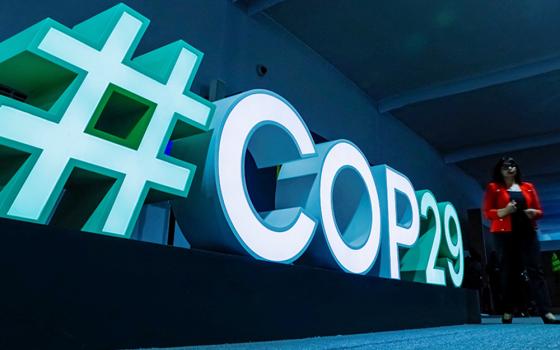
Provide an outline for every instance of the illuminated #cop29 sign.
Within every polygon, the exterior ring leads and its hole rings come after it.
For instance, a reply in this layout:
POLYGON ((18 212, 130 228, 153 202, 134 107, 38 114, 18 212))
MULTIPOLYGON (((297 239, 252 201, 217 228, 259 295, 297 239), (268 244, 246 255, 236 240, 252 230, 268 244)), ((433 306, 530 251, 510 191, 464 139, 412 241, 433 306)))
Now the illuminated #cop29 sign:
POLYGON ((193 247, 239 254, 249 254, 258 259, 284 263, 300 260, 311 265, 342 269, 347 272, 445 285, 447 280, 455 286, 461 286, 464 271, 461 232, 456 211, 450 202, 438 203, 430 191, 416 191, 406 176, 385 165, 371 167, 359 147, 345 140, 315 144, 306 125, 295 109, 280 96, 265 90, 250 91, 212 104, 188 91, 203 55, 181 40, 132 59, 132 55, 149 21, 122 3, 70 29, 48 18, 0 44, 0 83, 12 89, 10 97, 0 96, 0 216, 44 224, 55 223, 77 226, 86 231, 129 238, 143 202, 174 196, 173 209, 184 233, 193 247), (258 213, 251 202, 245 179, 245 158, 249 152, 259 168, 278 167, 274 211, 258 213))

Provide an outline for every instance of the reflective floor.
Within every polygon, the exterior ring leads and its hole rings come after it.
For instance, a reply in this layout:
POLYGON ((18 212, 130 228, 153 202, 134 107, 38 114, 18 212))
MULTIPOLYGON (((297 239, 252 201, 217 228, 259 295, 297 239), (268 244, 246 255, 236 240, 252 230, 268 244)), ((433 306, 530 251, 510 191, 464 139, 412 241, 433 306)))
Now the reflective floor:
POLYGON ((383 332, 364 334, 267 342, 193 347, 173 348, 173 350, 200 350, 204 349, 213 350, 277 350, 300 349, 319 350, 342 349, 354 350, 375 349, 435 349, 439 350, 452 349, 560 349, 560 325, 544 325, 539 318, 517 318, 512 325, 502 325, 499 318, 492 317, 483 319, 483 323, 479 325, 467 325, 383 332))

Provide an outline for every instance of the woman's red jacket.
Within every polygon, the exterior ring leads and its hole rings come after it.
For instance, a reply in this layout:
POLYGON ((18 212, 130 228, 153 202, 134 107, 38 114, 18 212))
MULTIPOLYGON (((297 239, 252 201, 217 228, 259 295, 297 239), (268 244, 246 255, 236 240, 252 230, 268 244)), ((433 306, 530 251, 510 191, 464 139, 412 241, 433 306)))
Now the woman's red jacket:
MULTIPOLYGON (((492 182, 487 185, 484 196, 483 207, 483 212, 486 218, 492 221, 490 229, 491 233, 512 232, 511 216, 509 215, 500 218, 497 213, 498 209, 505 208, 510 201, 510 197, 506 187, 498 183, 492 182)), ((532 220, 535 227, 536 227, 536 220, 542 217, 543 213, 536 189, 534 187, 530 182, 521 182, 520 187, 528 208, 536 209, 538 211, 536 216, 532 220)))

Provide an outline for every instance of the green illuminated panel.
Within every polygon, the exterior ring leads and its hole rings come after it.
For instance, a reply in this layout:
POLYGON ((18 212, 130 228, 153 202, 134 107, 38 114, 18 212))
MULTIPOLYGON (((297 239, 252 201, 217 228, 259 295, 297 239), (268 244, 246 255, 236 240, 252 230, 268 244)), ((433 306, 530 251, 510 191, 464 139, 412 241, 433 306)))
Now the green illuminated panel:
POLYGON ((128 237, 149 192, 186 197, 193 177, 194 166, 164 154, 170 139, 208 129, 215 106, 189 91, 202 57, 201 53, 184 42, 178 41, 133 59, 132 55, 150 21, 122 3, 112 8, 70 29, 51 19, 46 19, 0 44, 0 124, 0 216, 38 223, 52 223, 80 227, 85 231, 128 237))

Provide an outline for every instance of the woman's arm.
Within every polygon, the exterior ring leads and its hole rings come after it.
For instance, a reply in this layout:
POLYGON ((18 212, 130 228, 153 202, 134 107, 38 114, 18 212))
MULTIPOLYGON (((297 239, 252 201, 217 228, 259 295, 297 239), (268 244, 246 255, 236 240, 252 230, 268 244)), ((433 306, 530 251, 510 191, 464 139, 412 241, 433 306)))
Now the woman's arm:
POLYGON ((496 208, 496 201, 497 203, 495 184, 493 183, 488 184, 484 195, 483 206, 483 210, 484 214, 488 219, 493 220, 499 219, 511 214, 517 210, 515 201, 512 201, 503 208, 496 208))
POLYGON ((498 215, 498 208, 495 208, 496 197, 495 195, 494 184, 491 183, 487 185, 484 195, 483 204, 483 212, 486 218, 490 220, 494 220, 502 217, 498 215))
POLYGON ((512 201, 508 203, 506 207, 502 208, 497 210, 497 214, 500 218, 504 217, 513 213, 517 210, 516 203, 515 201, 512 201))
POLYGON ((543 216, 543 212, 539 198, 535 187, 531 184, 530 183, 531 194, 533 206, 532 207, 525 210, 526 215, 530 218, 535 220, 539 219, 543 216))

